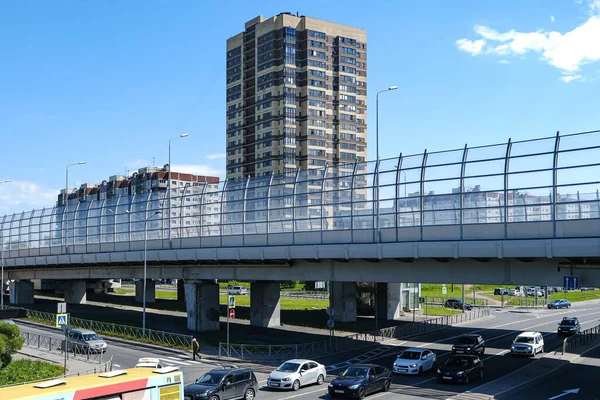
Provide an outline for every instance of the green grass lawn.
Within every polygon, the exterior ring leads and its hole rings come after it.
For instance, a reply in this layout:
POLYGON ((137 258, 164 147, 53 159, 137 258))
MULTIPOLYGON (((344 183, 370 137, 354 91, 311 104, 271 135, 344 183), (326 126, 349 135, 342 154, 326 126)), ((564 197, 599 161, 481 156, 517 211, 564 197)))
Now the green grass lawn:
POLYGON ((424 313, 429 316, 437 316, 452 315, 461 313, 461 311, 459 310, 444 307, 438 306, 428 306, 427 308, 423 307, 422 309, 424 313))
POLYGON ((37 361, 22 359, 24 360, 14 360, 4 368, 0 369, 0 386, 5 385, 27 382, 51 378, 61 375, 64 371, 62 366, 57 365, 47 362, 41 361, 37 361))
MULTIPOLYGON (((282 298, 280 300, 281 310, 286 310, 325 309, 329 306, 329 301, 327 300, 298 299, 282 298)), ((236 306, 243 306, 250 307, 250 296, 235 296, 235 300, 236 306)), ((227 304, 227 295, 220 295, 220 304, 227 304)))

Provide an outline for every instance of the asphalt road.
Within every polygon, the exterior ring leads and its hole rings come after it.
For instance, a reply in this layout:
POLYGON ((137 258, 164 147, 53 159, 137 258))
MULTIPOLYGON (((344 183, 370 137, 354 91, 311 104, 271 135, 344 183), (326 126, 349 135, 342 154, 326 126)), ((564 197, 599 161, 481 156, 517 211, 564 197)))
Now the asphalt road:
MULTIPOLYGON (((369 362, 391 368, 396 355, 407 347, 424 347, 433 350, 438 358, 438 365, 446 361, 455 338, 461 334, 471 332, 480 333, 486 341, 486 351, 483 357, 485 374, 484 379, 467 385, 439 385, 432 370, 420 376, 394 376, 390 392, 371 395, 369 399, 395 400, 404 399, 446 399, 467 391, 477 394, 477 387, 510 373, 533 362, 535 358, 511 356, 508 350, 515 336, 521 331, 540 331, 544 335, 546 352, 559 348, 563 339, 556 336, 557 325, 563 316, 578 316, 584 329, 597 325, 600 318, 600 309, 597 303, 575 304, 571 310, 539 310, 533 313, 496 312, 493 317, 468 323, 415 337, 408 341, 393 341, 377 348, 358 349, 316 360, 327 366, 328 377, 326 382, 330 381, 350 363, 369 362)), ((157 357, 165 365, 177 366, 183 371, 185 383, 191 383, 205 372, 218 366, 216 362, 207 360, 193 361, 189 356, 167 350, 151 349, 133 344, 112 341, 109 338, 107 356, 114 356, 115 368, 132 368, 139 357, 157 357)), ((586 379, 587 371, 594 373, 598 367, 583 364, 564 367, 573 369, 567 380, 555 378, 551 387, 540 384, 539 391, 527 392, 527 397, 513 394, 510 398, 548 398, 552 396, 540 397, 539 393, 555 395, 572 386, 581 388, 581 394, 596 387, 593 378, 586 379)), ((275 391, 264 387, 268 374, 274 369, 273 365, 253 366, 261 388, 257 394, 259 399, 272 400, 302 400, 328 398, 327 385, 302 387, 298 392, 275 391)), ((56 329, 42 327, 38 328, 22 325, 23 330, 62 337, 56 329)), ((582 399, 592 399, 596 397, 580 397, 582 399)))
MULTIPOLYGON (((597 325, 600 318, 600 310, 595 303, 575 305, 571 310, 541 310, 533 314, 522 314, 506 312, 497 313, 494 317, 465 324, 455 327, 422 335, 410 341, 397 342, 394 346, 384 346, 385 352, 372 352, 372 356, 366 357, 359 351, 339 355, 319 360, 327 366, 328 381, 345 369, 345 363, 368 362, 391 368, 397 354, 407 347, 424 347, 433 350, 438 358, 438 364, 445 362, 449 355, 454 340, 458 335, 469 332, 479 332, 486 341, 486 351, 483 357, 485 376, 482 381, 475 381, 468 385, 452 385, 438 384, 433 371, 427 372, 421 376, 394 376, 391 392, 372 395, 368 398, 388 400, 429 398, 434 399, 446 399, 467 391, 477 394, 477 387, 508 374, 536 360, 532 357, 516 357, 510 355, 509 348, 516 335, 523 331, 539 331, 544 335, 546 352, 561 347, 563 338, 556 337, 557 324, 563 316, 570 315, 578 316, 584 329, 597 325)), ((259 399, 274 400, 297 400, 327 398, 327 385, 319 386, 302 387, 298 392, 284 392, 274 391, 263 387, 258 394, 259 399)), ((259 380, 266 379, 264 374, 257 373, 259 380)), ((586 384, 591 391, 594 382, 590 382, 586 384)), ((542 353, 535 358, 543 357, 542 353)), ((526 398, 513 396, 510 398, 526 398)), ((527 398, 541 398, 537 396, 527 398)))
POLYGON ((585 354, 573 363, 564 366, 519 390, 510 392, 503 396, 499 396, 498 399, 547 399, 576 400, 596 400, 600 399, 600 392, 598 389, 598 378, 600 375, 600 346, 585 354))

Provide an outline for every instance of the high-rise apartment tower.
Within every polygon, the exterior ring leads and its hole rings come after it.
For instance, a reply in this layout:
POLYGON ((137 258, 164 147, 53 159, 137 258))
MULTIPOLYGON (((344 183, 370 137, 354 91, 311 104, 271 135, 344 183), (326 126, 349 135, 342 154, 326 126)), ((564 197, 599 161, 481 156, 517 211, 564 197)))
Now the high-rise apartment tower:
POLYGON ((298 169, 309 170, 334 167, 340 175, 352 173, 355 163, 366 160, 366 86, 367 54, 366 31, 359 29, 289 13, 282 13, 269 19, 259 16, 246 23, 244 31, 227 40, 227 100, 227 178, 233 179, 284 173, 292 177, 298 169))

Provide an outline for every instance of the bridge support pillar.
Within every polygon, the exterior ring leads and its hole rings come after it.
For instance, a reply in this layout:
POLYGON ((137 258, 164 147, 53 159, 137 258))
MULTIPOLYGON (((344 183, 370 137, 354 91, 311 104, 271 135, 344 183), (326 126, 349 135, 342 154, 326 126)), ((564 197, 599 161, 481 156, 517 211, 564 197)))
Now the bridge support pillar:
POLYGON ((212 282, 196 282, 194 283, 187 283, 184 285, 185 291, 185 298, 187 314, 187 329, 194 331, 217 331, 220 329, 219 314, 219 284, 212 282))
POLYGON ((9 284, 10 291, 9 300, 10 304, 34 304, 34 286, 32 282, 28 281, 14 281, 9 284))
POLYGON ((185 295, 184 280, 182 279, 177 279, 177 301, 185 301, 185 295))
MULTIPOLYGON (((156 286, 154 281, 150 279, 146 279, 146 303, 155 303, 155 290, 156 286)), ((143 289, 144 287, 143 280, 135 281, 135 301, 143 304, 143 289)))
POLYGON ((259 281, 255 282, 251 282, 250 293, 250 326, 268 327, 280 326, 281 322, 280 311, 280 282, 266 281, 259 281))
POLYGON ((357 322, 357 286, 355 282, 331 282, 330 303, 335 311, 334 320, 338 322, 357 322))
POLYGON ((377 283, 377 319, 394 320, 399 319, 402 314, 402 283, 377 283))
POLYGON ((69 280, 64 282, 64 299, 66 303, 71 304, 86 304, 87 300, 86 291, 86 286, 87 284, 85 280, 69 280))

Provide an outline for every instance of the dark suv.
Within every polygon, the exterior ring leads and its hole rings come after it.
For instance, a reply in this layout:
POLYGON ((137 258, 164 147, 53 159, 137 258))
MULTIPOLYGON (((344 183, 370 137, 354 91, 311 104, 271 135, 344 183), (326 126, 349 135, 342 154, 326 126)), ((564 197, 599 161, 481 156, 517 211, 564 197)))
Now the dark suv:
POLYGON ((185 386, 184 391, 184 400, 203 400, 207 399, 214 400, 225 400, 236 399, 253 400, 258 390, 258 381, 253 371, 248 368, 243 368, 232 367, 211 370, 200 377, 192 384, 185 386))
POLYGON ((466 334, 458 337, 455 343, 452 348, 452 354, 479 354, 483 355, 485 351, 485 342, 482 336, 477 334, 466 334))
POLYGON ((581 329, 580 323, 576 317, 564 317, 559 324, 557 331, 557 336, 566 335, 572 335, 580 333, 581 329))
POLYGON ((459 299, 447 299, 444 304, 444 307, 456 309, 472 310, 473 307, 472 304, 467 303, 463 303, 463 301, 459 299))

